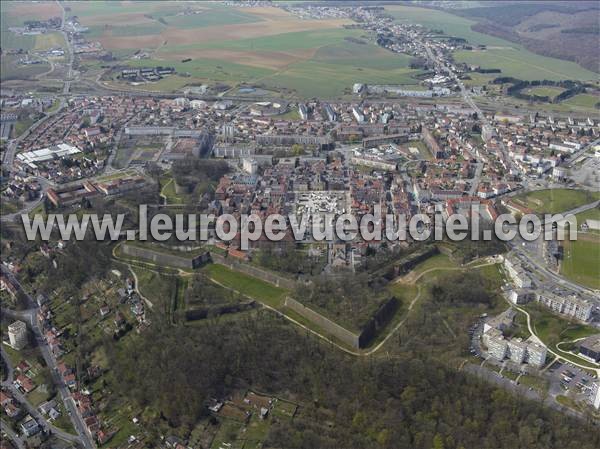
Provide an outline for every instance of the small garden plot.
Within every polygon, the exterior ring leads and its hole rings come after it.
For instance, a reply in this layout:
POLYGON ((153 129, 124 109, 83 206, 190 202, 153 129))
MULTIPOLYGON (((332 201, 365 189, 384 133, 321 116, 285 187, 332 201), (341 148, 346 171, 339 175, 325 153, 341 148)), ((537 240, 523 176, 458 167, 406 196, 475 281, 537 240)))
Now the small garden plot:
POLYGON ((273 404, 272 412, 273 416, 292 419, 295 415, 298 409, 298 405, 288 401, 276 398, 273 404))
POLYGON ((226 403, 217 414, 221 417, 231 419, 241 422, 246 422, 249 416, 249 412, 246 411, 241 408, 240 407, 230 403, 226 403))

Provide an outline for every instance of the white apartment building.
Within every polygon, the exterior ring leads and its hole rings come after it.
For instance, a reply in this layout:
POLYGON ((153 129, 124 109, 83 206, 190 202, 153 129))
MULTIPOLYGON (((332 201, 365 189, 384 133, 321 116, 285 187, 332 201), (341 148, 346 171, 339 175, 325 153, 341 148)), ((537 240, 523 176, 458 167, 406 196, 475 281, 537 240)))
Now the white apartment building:
POLYGON ((26 324, 22 321, 16 321, 8 326, 8 333, 10 346, 15 349, 19 350, 25 347, 27 343, 27 329, 26 324))
POLYGON ((526 288, 530 288, 532 284, 531 280, 523 268, 517 262, 513 261, 506 257, 504 261, 504 266, 508 273, 511 279, 516 286, 521 289, 526 288))
POLYGON ((592 303, 584 299, 574 295, 566 296, 560 296, 547 292, 537 294, 537 301, 543 304, 552 310, 557 313, 575 318, 582 321, 588 321, 591 316, 593 307, 592 303))
POLYGON ((512 362, 519 364, 526 363, 537 368, 543 367, 545 361, 547 352, 546 347, 531 338, 524 341, 518 338, 510 339, 505 338, 502 331, 511 326, 515 313, 510 309, 500 315, 489 320, 484 325, 484 332, 482 336, 483 343, 487 348, 489 355, 499 361, 509 358, 512 362))

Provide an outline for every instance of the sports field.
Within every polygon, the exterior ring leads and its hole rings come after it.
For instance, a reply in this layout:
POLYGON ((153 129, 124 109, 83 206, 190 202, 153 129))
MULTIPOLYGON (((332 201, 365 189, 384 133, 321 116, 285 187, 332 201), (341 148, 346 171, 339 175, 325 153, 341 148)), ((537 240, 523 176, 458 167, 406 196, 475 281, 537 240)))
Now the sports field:
POLYGON ((517 196, 513 197, 514 201, 530 209, 535 213, 560 213, 565 212, 600 199, 600 193, 581 190, 563 189, 549 189, 525 193, 517 196))
POLYGON ((525 80, 538 80, 542 79, 557 80, 571 79, 578 80, 598 80, 596 74, 572 62, 541 56, 527 50, 518 44, 485 34, 473 31, 471 27, 475 22, 446 12, 416 7, 395 5, 385 7, 388 12, 400 22, 409 23, 419 23, 431 29, 442 30, 449 35, 466 39, 472 44, 479 44, 488 46, 486 50, 456 52, 454 56, 457 62, 463 62, 473 65, 479 65, 484 68, 498 68, 502 70, 501 76, 510 76, 525 80))
POLYGON ((575 282, 596 289, 600 289, 600 236, 593 233, 578 233, 578 241, 570 241, 566 240, 564 243, 564 256, 561 265, 561 274, 575 282))
POLYGON ((545 86, 543 87, 534 87, 523 90, 523 93, 527 95, 533 95, 543 97, 548 96, 551 100, 555 97, 565 91, 565 89, 558 87, 545 86))

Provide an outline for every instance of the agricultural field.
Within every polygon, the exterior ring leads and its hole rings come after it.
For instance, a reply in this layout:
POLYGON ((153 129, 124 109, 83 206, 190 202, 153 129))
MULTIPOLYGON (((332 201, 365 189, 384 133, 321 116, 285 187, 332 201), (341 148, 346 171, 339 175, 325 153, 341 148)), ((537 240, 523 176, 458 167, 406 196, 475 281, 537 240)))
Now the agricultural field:
POLYGON ((579 66, 575 63, 538 55, 519 47, 506 47, 499 48, 489 48, 485 50, 459 51, 454 54, 456 62, 462 62, 472 65, 478 65, 484 68, 498 68, 503 72, 498 76, 509 76, 524 80, 535 80, 546 79, 556 81, 567 79, 586 81, 595 80, 598 75, 579 66))
POLYGON ((586 94, 579 94, 568 99, 561 103, 563 104, 571 106, 590 108, 591 109, 596 107, 596 105, 600 103, 600 96, 596 95, 586 94))
POLYGON ((488 49, 481 51, 460 51, 455 53, 455 60, 473 65, 479 65, 484 68, 498 68, 502 70, 502 76, 511 76, 525 80, 537 80, 541 79, 560 80, 566 79, 587 80, 597 80, 596 74, 572 62, 541 56, 527 50, 520 45, 503 39, 474 31, 470 28, 477 22, 442 11, 409 6, 398 6, 386 6, 386 10, 401 23, 418 23, 435 30, 442 30, 448 35, 465 39, 475 45, 486 45, 488 49))
POLYGON ((510 43, 502 39, 477 32, 471 30, 471 26, 477 22, 442 11, 410 6, 393 5, 395 6, 385 6, 386 11, 399 22, 404 23, 417 23, 434 30, 440 30, 450 36, 463 38, 474 44, 494 46, 514 46, 515 44, 510 43))
MULTIPOLYGON (((224 83, 231 86, 246 84, 283 91, 304 98, 318 96, 337 98, 348 93, 355 82, 404 84, 408 86, 417 86, 419 81, 413 77, 421 72, 409 68, 410 57, 392 53, 377 46, 364 31, 343 28, 349 21, 340 19, 320 20, 302 20, 281 9, 269 7, 247 9, 225 8, 215 4, 203 4, 192 8, 179 5, 167 10, 163 5, 150 2, 146 14, 135 12, 125 4, 102 4, 93 6, 93 15, 85 4, 77 3, 72 5, 72 14, 77 14, 82 24, 90 28, 89 38, 97 39, 108 50, 121 53, 123 59, 118 63, 135 67, 165 65, 174 67, 178 74, 153 83, 126 86, 131 89, 149 91, 174 91, 183 89, 187 85, 202 83, 224 83), (138 60, 124 59, 140 49, 150 53, 150 58, 138 60)), ((115 73, 103 77, 103 82, 113 87, 123 87, 115 73)))
POLYGON ((595 289, 600 289, 600 236, 593 233, 578 233, 578 240, 574 241, 564 240, 564 253, 560 268, 561 274, 575 282, 582 284, 595 289))
POLYGON ((22 65, 18 62, 21 57, 9 55, 3 56, 0 62, 0 79, 3 81, 22 79, 35 79, 35 77, 49 71, 51 67, 48 63, 44 63, 29 65, 22 65))
POLYGON ((518 195, 513 198, 515 202, 529 208, 535 213, 541 214, 544 213, 558 213, 565 212, 600 199, 600 193, 581 190, 563 189, 549 189, 530 192, 518 195))
POLYGON ((58 3, 49 1, 31 2, 3 1, 0 11, 1 35, 2 49, 18 49, 29 50, 36 47, 36 41, 42 36, 20 36, 8 30, 8 28, 22 26, 26 20, 45 20, 62 15, 58 3))

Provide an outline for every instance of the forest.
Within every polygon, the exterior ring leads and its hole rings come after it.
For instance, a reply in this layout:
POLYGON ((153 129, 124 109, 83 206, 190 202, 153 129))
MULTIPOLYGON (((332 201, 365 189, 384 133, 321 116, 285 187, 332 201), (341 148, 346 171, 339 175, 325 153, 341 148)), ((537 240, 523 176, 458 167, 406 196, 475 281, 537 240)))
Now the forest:
POLYGON ((600 438, 591 427, 495 388, 476 379, 447 368, 437 361, 409 350, 392 357, 352 358, 322 344, 312 337, 298 333, 292 326, 263 311, 252 319, 240 321, 236 326, 215 322, 203 327, 172 327, 156 326, 145 335, 124 348, 112 347, 109 353, 112 361, 115 393, 125 396, 140 406, 157 410, 155 429, 170 427, 190 430, 196 420, 207 413, 206 405, 211 397, 224 397, 240 384, 297 398, 305 410, 298 419, 274 422, 264 447, 307 448, 482 448, 598 448, 600 438))
MULTIPOLYGON (((144 423, 154 441, 166 434, 188 435, 200 418, 208 418, 207 405, 212 398, 224 398, 241 388, 250 388, 287 398, 299 404, 301 411, 293 420, 274 419, 263 447, 271 448, 395 448, 436 449, 567 448, 590 449, 600 447, 600 435, 589 422, 579 421, 495 387, 458 370, 456 361, 466 358, 468 338, 464 331, 480 313, 497 311, 503 304, 494 293, 498 288, 495 280, 477 271, 445 275, 423 286, 431 300, 420 303, 401 330, 386 343, 385 350, 368 357, 358 358, 344 353, 267 310, 255 309, 240 314, 235 319, 212 316, 192 324, 180 320, 175 324, 158 314, 153 315, 151 327, 118 341, 108 336, 99 341, 107 358, 108 371, 103 374, 102 388, 111 394, 111 400, 143 410, 144 423), (449 336, 447 328, 455 329, 455 337, 449 336)), ((42 290, 51 290, 69 279, 68 295, 77 296, 83 282, 99 277, 112 268, 109 245, 86 241, 71 244, 57 259, 58 268, 50 268, 50 261, 44 258, 26 265, 22 280, 30 279, 42 290)), ((378 286, 368 284, 362 273, 353 281, 347 278, 330 286, 315 286, 315 297, 342 294, 351 304, 378 292, 378 286)), ((193 278, 187 300, 199 306, 231 301, 200 276, 193 278)), ((80 341, 76 349, 82 364, 92 349, 80 341)), ((13 253, 29 251, 23 243, 17 243, 9 250, 13 253)), ((2 236, 20 240, 9 230, 3 230, 2 236)), ((465 247, 466 253, 485 249, 465 247)))

